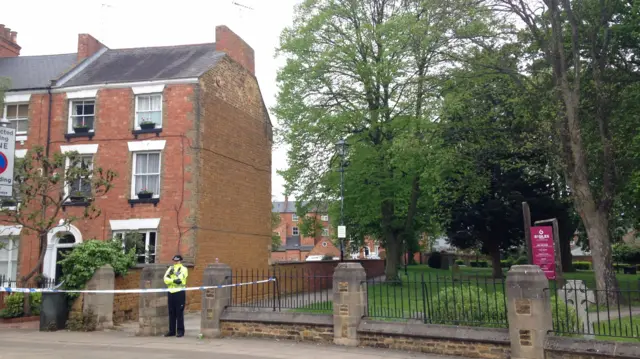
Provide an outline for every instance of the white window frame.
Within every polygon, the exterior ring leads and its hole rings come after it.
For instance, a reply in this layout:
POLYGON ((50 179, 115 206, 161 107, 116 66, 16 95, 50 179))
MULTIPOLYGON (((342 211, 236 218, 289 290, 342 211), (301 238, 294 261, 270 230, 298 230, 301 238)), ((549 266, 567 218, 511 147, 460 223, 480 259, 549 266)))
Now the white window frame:
POLYGON ((139 151, 133 152, 132 170, 131 187, 131 198, 137 198, 137 194, 135 186, 136 172, 136 165, 137 155, 142 154, 159 154, 158 161, 159 159, 158 186, 158 194, 153 194, 152 198, 156 199, 160 198, 160 194, 162 187, 162 150, 153 150, 151 151, 139 151))
MULTIPOLYGON (((156 124, 156 128, 162 128, 163 118, 163 93, 145 93, 143 94, 137 94, 135 97, 135 111, 134 126, 136 130, 140 130, 139 112, 140 114, 139 107, 139 99, 143 97, 149 97, 160 96, 160 124, 156 124)), ((142 111, 144 113, 151 112, 159 112, 157 111, 142 111)))
POLYGON ((295 226, 293 226, 292 229, 292 236, 299 236, 300 234, 299 227, 295 226))
MULTIPOLYGON (((86 153, 79 154, 80 160, 84 158, 91 158, 91 171, 93 171, 95 160, 94 154, 86 153)), ((69 183, 65 183, 65 197, 68 197, 71 193, 71 186, 69 183)), ((68 170, 70 165, 70 159, 66 157, 65 162, 65 174, 68 170)), ((92 174, 88 177, 87 181, 91 182, 92 174)), ((88 194, 91 196, 92 192, 88 194)), ((67 199, 68 202, 71 199, 67 199)))
MULTIPOLYGON (((122 239, 128 233, 133 233, 131 232, 139 233, 144 235, 145 247, 145 254, 136 254, 136 264, 150 264, 157 263, 157 249, 159 241, 158 230, 156 229, 136 229, 126 231, 122 230, 114 231, 112 233, 112 238, 117 239, 118 235, 122 235, 122 239), (149 253, 149 245, 150 235, 151 231, 155 233, 155 244, 153 248, 153 253, 149 253), (138 258, 144 256, 145 258, 144 263, 138 262, 138 258), (154 260, 153 262, 149 262, 149 256, 153 254, 154 260)), ((125 250, 125 244, 123 240, 123 250, 125 250)))
POLYGON ((328 237, 329 235, 329 228, 325 227, 322 228, 322 234, 320 234, 324 237, 328 237))
POLYGON ((325 214, 326 215, 321 215, 321 221, 329 221, 329 216, 325 214))
MULTIPOLYGON (((10 287, 15 288, 16 284, 17 278, 12 278, 9 277, 13 270, 13 266, 16 266, 16 277, 18 276, 17 270, 19 258, 19 238, 14 238, 3 233, 0 236, 0 240, 8 240, 8 244, 7 248, 2 248, 1 250, 7 250, 7 269, 9 276, 4 279, 11 280, 9 284, 10 287), (14 249, 18 253, 16 257, 15 262, 12 258, 14 249)), ((0 285, 6 286, 8 284, 0 282, 0 285)))
MULTIPOLYGON (((79 102, 93 102, 94 107, 93 122, 93 127, 89 129, 89 133, 95 133, 96 115, 97 109, 96 102, 96 98, 72 98, 68 99, 69 105, 68 103, 69 108, 68 117, 68 133, 74 133, 73 126, 74 120, 73 122, 74 117, 73 112, 73 104, 79 102)), ((85 116, 84 114, 80 116, 85 116)))
POLYGON ((296 221, 296 223, 299 219, 298 215, 295 213, 293 213, 292 216, 292 221, 296 221))
POLYGON ((25 136, 28 134, 29 122, 29 117, 28 115, 30 104, 29 102, 23 102, 19 102, 5 103, 3 111, 3 115, 2 118, 7 120, 13 123, 17 121, 27 121, 27 131, 17 131, 17 125, 15 125, 16 132, 16 136, 25 136), (16 110, 16 119, 7 119, 8 111, 8 106, 18 106, 16 110), (27 118, 19 118, 19 106, 25 105, 27 106, 27 118))

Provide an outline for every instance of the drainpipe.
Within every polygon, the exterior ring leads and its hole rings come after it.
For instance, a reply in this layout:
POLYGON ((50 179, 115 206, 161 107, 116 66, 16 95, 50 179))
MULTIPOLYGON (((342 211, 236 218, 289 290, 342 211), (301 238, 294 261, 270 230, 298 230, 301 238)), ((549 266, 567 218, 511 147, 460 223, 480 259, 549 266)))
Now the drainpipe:
MULTIPOLYGON (((47 125, 47 131, 45 149, 45 156, 48 160, 50 152, 51 137, 52 107, 52 99, 51 86, 47 86, 48 100, 47 125)), ((42 209, 42 218, 43 224, 46 219, 46 199, 44 195, 43 195, 41 203, 42 209)), ((43 240, 42 235, 38 234, 39 243, 38 250, 38 261, 40 260, 40 256, 42 252, 43 240)), ((39 273, 43 273, 43 262, 40 266, 39 273)), ((43 176, 48 176, 49 174, 44 172, 47 170, 43 168, 43 172, 43 176)))

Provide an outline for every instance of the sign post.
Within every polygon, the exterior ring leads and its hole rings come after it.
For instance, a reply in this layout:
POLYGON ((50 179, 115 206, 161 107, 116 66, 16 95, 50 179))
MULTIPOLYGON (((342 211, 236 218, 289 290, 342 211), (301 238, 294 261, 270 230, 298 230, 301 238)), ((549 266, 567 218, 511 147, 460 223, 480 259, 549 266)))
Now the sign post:
POLYGON ((13 195, 14 168, 15 146, 15 134, 16 130, 7 126, 4 120, 0 129, 0 196, 7 197, 12 197, 13 195))
POLYGON ((530 231, 532 251, 533 264, 539 266, 543 271, 549 280, 555 280, 559 288, 564 284, 563 274, 562 271, 558 224, 557 219, 536 221, 534 226, 532 226, 530 231), (542 226, 542 224, 547 224, 551 222, 551 226, 542 226))

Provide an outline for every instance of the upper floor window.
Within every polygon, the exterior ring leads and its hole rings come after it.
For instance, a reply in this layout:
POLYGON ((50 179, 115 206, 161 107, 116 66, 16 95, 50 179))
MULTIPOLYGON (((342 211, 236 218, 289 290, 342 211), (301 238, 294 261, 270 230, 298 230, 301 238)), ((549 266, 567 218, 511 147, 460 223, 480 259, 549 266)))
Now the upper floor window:
POLYGON ((299 233, 299 228, 294 226, 293 228, 292 226, 292 234, 293 236, 297 236, 301 233, 299 233))
POLYGON ((150 94, 148 95, 136 95, 136 106, 135 127, 138 128, 144 127, 149 128, 162 128, 162 94, 150 94))
POLYGON ((138 152, 134 153, 133 168, 133 189, 132 198, 142 193, 151 193, 154 198, 159 198, 160 190, 161 152, 159 151, 155 151, 151 152, 138 152))
MULTIPOLYGON (((72 196, 82 196, 86 198, 91 197, 91 177, 90 175, 86 177, 82 176, 78 176, 70 185, 69 191, 72 196)), ((93 171, 93 155, 82 155, 77 161, 76 166, 88 171, 91 172, 93 171)))
POLYGON ((4 109, 4 117, 11 122, 12 127, 16 129, 16 135, 23 135, 27 134, 28 130, 28 117, 29 105, 25 103, 23 104, 7 104, 4 109))
POLYGON ((89 100, 76 100, 70 101, 70 111, 69 132, 81 133, 94 132, 95 110, 95 100, 91 99, 89 100))
POLYGON ((324 237, 328 237, 329 235, 329 229, 325 227, 326 228, 322 228, 322 236, 324 237))
POLYGON ((297 221, 299 220, 298 215, 294 213, 293 215, 292 213, 292 221, 297 221))
POLYGON ((321 221, 327 221, 329 220, 329 216, 327 215, 322 215, 321 217, 321 221))

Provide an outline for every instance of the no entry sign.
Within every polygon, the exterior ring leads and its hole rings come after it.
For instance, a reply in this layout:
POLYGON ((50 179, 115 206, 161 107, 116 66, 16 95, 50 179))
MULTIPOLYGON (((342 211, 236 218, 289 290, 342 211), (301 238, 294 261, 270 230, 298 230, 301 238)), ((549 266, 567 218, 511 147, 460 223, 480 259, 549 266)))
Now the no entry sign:
POLYGON ((543 271, 548 279, 552 280, 556 279, 556 269, 555 252, 553 234, 553 227, 549 226, 533 226, 531 229, 532 250, 533 264, 539 266, 543 271))
POLYGON ((14 178, 14 166, 15 144, 15 129, 7 127, 0 127, 0 196, 12 196, 13 192, 12 190, 14 178))

